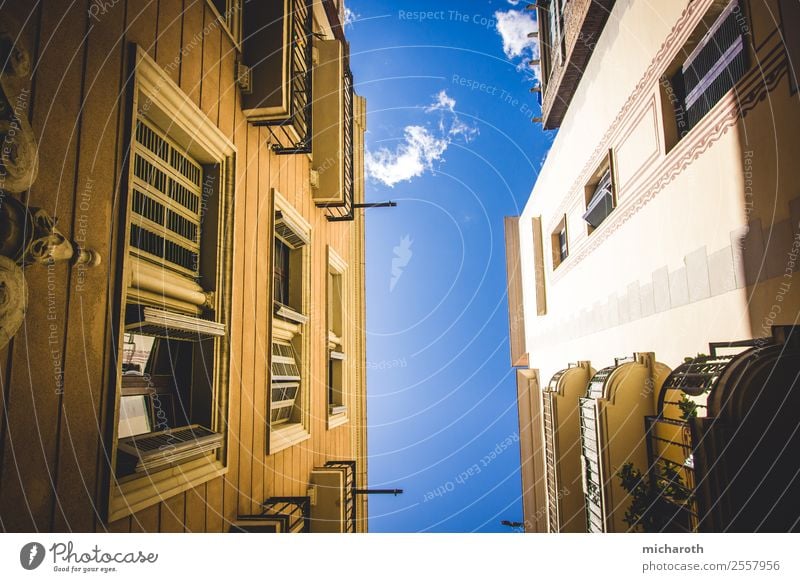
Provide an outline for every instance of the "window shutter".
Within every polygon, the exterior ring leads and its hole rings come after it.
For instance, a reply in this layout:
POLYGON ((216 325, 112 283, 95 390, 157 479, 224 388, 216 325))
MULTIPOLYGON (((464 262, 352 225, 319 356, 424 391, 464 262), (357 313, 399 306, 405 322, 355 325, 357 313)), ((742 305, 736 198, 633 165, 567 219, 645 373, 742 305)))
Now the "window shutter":
POLYGON ((739 0, 733 0, 723 11, 683 64, 681 72, 689 129, 695 126, 728 91, 730 91, 747 70, 748 58, 743 31, 743 14, 739 0))
POLYGON ((290 216, 279 210, 275 214, 275 234, 281 238, 288 245, 293 249, 297 249, 305 245, 309 244, 310 240, 306 235, 301 227, 292 220, 290 216))
POLYGON ((130 244, 132 253, 188 277, 197 278, 199 274, 200 216, 202 193, 202 168, 179 149, 162 133, 140 116, 136 125, 136 138, 134 144, 133 183, 131 205, 133 215, 130 233, 130 244))

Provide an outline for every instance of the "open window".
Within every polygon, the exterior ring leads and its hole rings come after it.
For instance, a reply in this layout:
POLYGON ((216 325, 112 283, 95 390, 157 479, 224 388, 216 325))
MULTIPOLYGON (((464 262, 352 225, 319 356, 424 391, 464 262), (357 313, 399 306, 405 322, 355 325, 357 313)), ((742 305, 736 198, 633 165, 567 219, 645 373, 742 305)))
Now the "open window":
POLYGON ((667 152, 679 141, 732 89, 748 70, 750 60, 748 38, 750 31, 742 0, 732 0, 728 2, 714 2, 663 75, 661 82, 661 94, 667 152))
POLYGON ((128 205, 122 214, 125 285, 121 297, 120 328, 116 338, 117 383, 109 522, 223 474, 225 468, 226 422, 229 345, 227 334, 230 309, 230 254, 232 230, 233 145, 142 50, 137 48, 129 168, 128 205))
POLYGON ((310 338, 307 328, 308 318, 310 270, 310 225, 279 193, 275 192, 273 279, 272 351, 269 386, 269 451, 273 453, 298 443, 309 437, 310 416, 309 382, 310 370, 308 354, 310 338))
POLYGON ((244 4, 242 54, 243 64, 249 69, 250 91, 242 93, 242 111, 250 123, 258 125, 272 125, 282 134, 274 148, 278 154, 311 153, 313 23, 312 0, 273 0, 268 2, 262 1, 251 1, 244 4))
POLYGON ((558 224, 551 235, 551 242, 553 266, 554 269, 566 260, 569 254, 569 245, 566 214, 558 224))
MULTIPOLYGON (((316 205, 331 209, 343 209, 348 213, 353 204, 354 174, 354 96, 352 75, 349 68, 349 49, 343 41, 315 39, 314 96, 314 117, 312 177, 312 196, 316 205)), ((335 218, 339 213, 334 212, 331 216, 335 218)))
POLYGON ((585 187, 585 198, 586 210, 582 217, 587 222, 588 235, 599 227, 616 206, 616 182, 614 172, 613 153, 610 149, 608 155, 604 160, 585 187))
POLYGON ((328 361, 327 386, 328 429, 333 428, 342 424, 347 421, 347 362, 346 349, 347 345, 345 324, 347 320, 345 299, 347 295, 344 288, 346 277, 346 264, 336 252, 329 246, 328 251, 327 296, 328 361))

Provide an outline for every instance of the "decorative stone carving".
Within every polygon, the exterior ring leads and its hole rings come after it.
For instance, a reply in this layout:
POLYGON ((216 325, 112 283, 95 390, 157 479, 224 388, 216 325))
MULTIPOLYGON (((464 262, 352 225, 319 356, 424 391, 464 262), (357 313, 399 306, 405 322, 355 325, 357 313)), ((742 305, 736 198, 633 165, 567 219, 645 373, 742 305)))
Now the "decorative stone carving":
POLYGON ((31 67, 31 60, 27 49, 19 42, 15 24, 4 20, 0 25, 0 104, 0 191, 18 193, 26 191, 35 180, 38 172, 38 149, 35 136, 27 118, 31 95, 28 85, 28 78, 31 67))
POLYGON ((15 44, 14 37, 8 32, 3 29, 0 33, 0 63, 4 63, 2 73, 16 77, 27 77, 30 72, 30 56, 27 50, 18 44, 15 44))
POLYGON ((90 266, 100 265, 101 260, 99 254, 94 251, 82 248, 76 243, 67 239, 56 227, 56 220, 41 208, 26 208, 21 202, 7 195, 0 206, 0 254, 9 258, 21 265, 28 265, 53 261, 71 261, 75 264, 90 266))
POLYGON ((27 307, 28 297, 27 288, 22 269, 12 260, 7 257, 0 256, 0 349, 4 348, 19 329, 24 319, 27 307))
POLYGON ((38 149, 35 137, 32 130, 26 121, 21 118, 13 118, 10 120, 0 119, 0 190, 13 193, 20 193, 28 190, 37 177, 38 171, 38 149))

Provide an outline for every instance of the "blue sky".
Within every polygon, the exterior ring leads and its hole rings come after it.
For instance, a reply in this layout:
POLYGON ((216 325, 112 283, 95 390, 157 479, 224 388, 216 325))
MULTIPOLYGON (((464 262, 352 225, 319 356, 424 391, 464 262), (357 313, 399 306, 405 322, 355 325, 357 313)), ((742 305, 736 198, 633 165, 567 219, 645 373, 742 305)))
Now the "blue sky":
POLYGON ((530 88, 534 81, 527 63, 534 50, 526 35, 535 25, 523 2, 500 0, 483 2, 351 0, 347 3, 352 22, 348 26, 356 90, 368 100, 367 167, 367 201, 396 200, 398 208, 367 210, 367 327, 368 355, 369 478, 371 488, 401 487, 406 493, 398 497, 370 497, 370 528, 372 532, 465 531, 509 531, 498 522, 522 519, 515 381, 509 359, 502 216, 520 214, 553 136, 530 121, 540 110, 530 88))

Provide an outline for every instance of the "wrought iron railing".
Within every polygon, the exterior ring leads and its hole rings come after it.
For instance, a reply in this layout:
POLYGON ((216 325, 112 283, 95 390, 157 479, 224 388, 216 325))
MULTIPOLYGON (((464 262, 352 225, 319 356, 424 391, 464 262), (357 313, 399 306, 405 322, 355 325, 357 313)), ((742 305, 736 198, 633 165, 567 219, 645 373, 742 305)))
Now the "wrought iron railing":
POLYGON ((357 508, 356 499, 356 491, 357 487, 356 478, 356 461, 328 461, 324 466, 330 468, 337 468, 344 469, 344 489, 345 517, 346 522, 344 529, 344 533, 356 533, 357 508))
POLYGON ((657 416, 646 416, 645 420, 648 454, 648 474, 649 486, 661 502, 657 505, 664 514, 657 516, 664 531, 691 533, 698 531, 700 519, 695 488, 694 450, 691 428, 688 422, 657 416), (670 494, 666 492, 668 486, 670 494))
POLYGON ((601 447, 599 440, 596 412, 596 402, 594 397, 585 397, 579 399, 581 446, 587 526, 587 533, 603 533, 606 529, 603 507, 604 503, 602 478, 600 473, 601 459, 600 453, 601 447))
POLYGON ((342 120, 344 137, 343 142, 342 163, 343 167, 342 194, 342 203, 325 205, 328 221, 349 221, 354 219, 354 199, 355 177, 354 173, 355 167, 355 132, 353 76, 348 64, 345 68, 343 80, 343 116, 342 120))
POLYGON ((279 519, 284 522, 283 532, 308 532, 310 523, 310 497, 270 497, 262 505, 263 508, 262 517, 279 519))
POLYGON ((559 497, 556 471, 555 430, 555 417, 553 400, 554 396, 550 392, 543 394, 543 416, 545 448, 546 472, 545 470, 549 529, 550 533, 556 533, 560 531, 560 526, 558 501, 559 497))
POLYGON ((283 126, 292 125, 298 141, 290 145, 275 144, 272 149, 278 154, 286 155, 291 154, 310 153, 312 140, 312 109, 313 97, 312 92, 313 40, 313 23, 312 0, 292 0, 290 4, 291 12, 291 45, 290 64, 291 116, 279 125, 283 126))

